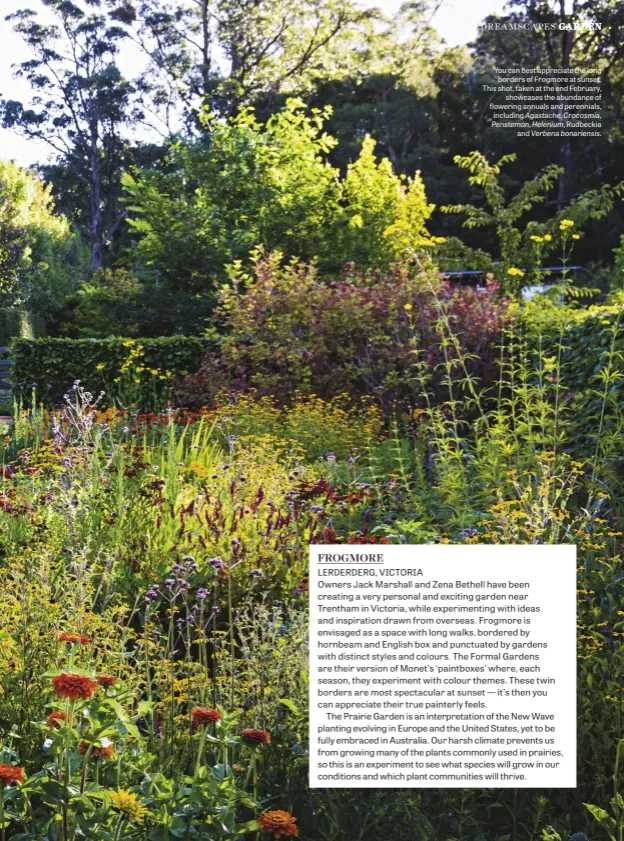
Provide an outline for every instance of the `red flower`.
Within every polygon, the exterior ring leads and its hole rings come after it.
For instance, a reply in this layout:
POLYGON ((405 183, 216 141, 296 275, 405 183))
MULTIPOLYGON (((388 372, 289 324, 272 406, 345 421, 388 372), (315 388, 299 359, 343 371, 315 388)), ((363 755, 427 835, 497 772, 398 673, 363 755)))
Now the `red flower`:
POLYGON ((86 676, 75 674, 63 673, 52 678, 52 683, 57 696, 76 700, 80 699, 87 700, 91 698, 97 689, 97 683, 86 676))
POLYGON ((88 636, 80 634, 67 632, 64 632, 59 635, 59 641, 74 644, 78 643, 82 645, 88 644, 90 640, 88 636))
POLYGON ((210 708, 203 708, 197 707, 192 710, 192 714, 193 724, 198 725, 212 723, 222 720, 223 716, 218 710, 210 708))
MULTIPOLYGON (((48 715, 47 722, 47 726, 55 729, 59 729, 68 717, 66 713, 61 711, 53 711, 48 715)), ((75 716, 73 721, 75 724, 75 716)))
POLYGON ((264 811, 257 819, 264 832, 268 832, 273 833, 275 838, 279 838, 289 836, 298 836, 299 832, 296 822, 296 818, 292 816, 289 812, 281 810, 264 811))
POLYGON ((107 675, 98 675, 97 681, 100 686, 104 688, 108 688, 116 684, 118 680, 117 676, 107 675))
MULTIPOLYGON (((112 757, 114 750, 114 746, 112 742, 106 738, 101 740, 101 746, 92 746, 90 756, 94 758, 107 757, 112 757)), ((84 756, 89 751, 90 745, 87 741, 81 740, 78 749, 80 754, 84 756)))
POLYGON ((24 777, 23 769, 21 767, 13 766, 8 764, 0 763, 0 785, 9 785, 15 782, 22 782, 24 777))
POLYGON ((271 736, 269 732, 265 730, 253 729, 244 729, 242 732, 242 739, 246 744, 256 746, 254 745, 264 744, 270 742, 271 736))

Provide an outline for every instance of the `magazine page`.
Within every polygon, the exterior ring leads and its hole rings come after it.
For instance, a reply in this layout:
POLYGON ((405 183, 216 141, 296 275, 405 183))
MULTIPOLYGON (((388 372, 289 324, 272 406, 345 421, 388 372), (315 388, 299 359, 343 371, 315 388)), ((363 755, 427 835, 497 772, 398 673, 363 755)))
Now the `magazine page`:
POLYGON ((624 576, 621 521, 624 496, 624 0, 1 0, 0 39, 0 841, 514 841, 624 841, 624 576))

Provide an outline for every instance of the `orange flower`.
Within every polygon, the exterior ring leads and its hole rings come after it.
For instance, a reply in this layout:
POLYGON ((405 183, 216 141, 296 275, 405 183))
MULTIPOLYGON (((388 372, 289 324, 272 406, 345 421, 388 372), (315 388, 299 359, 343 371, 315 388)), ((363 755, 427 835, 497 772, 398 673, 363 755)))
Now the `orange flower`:
POLYGON ((117 676, 107 675, 99 675, 97 678, 97 682, 101 687, 106 688, 113 686, 118 680, 117 676))
POLYGON ((97 683, 86 676, 75 674, 63 673, 52 678, 52 683, 57 697, 64 697, 73 700, 81 699, 86 700, 90 699, 97 689, 97 683))
POLYGON ((299 832, 296 822, 296 818, 292 816, 289 812, 281 810, 264 811, 257 819, 264 832, 269 832, 274 834, 275 838, 279 838, 289 836, 298 836, 299 832))
MULTIPOLYGON (((94 758, 107 757, 112 757, 114 750, 114 745, 109 739, 105 738, 101 740, 101 747, 93 746, 91 750, 90 756, 94 758)), ((80 754, 84 756, 89 750, 90 744, 83 740, 81 740, 78 749, 80 754)))
MULTIPOLYGON (((65 712, 59 711, 53 711, 48 715, 47 722, 47 726, 56 729, 60 729, 63 723, 67 720, 68 716, 65 712)), ((76 720, 74 716, 73 722, 74 724, 76 720)))
POLYGON ((194 724, 199 725, 216 722, 222 720, 223 716, 218 710, 210 708, 203 708, 197 707, 192 710, 192 718, 194 724))
POLYGON ((82 645, 85 645, 89 643, 89 637, 85 635, 74 633, 64 632, 59 635, 59 641, 74 644, 78 643, 82 645))
POLYGON ((251 729, 244 729, 242 732, 242 741, 249 745, 254 745, 264 744, 270 742, 271 736, 269 732, 265 730, 251 729))
POLYGON ((0 763, 0 785, 9 785, 15 782, 22 782, 24 777, 23 770, 21 767, 13 766, 8 764, 0 763))

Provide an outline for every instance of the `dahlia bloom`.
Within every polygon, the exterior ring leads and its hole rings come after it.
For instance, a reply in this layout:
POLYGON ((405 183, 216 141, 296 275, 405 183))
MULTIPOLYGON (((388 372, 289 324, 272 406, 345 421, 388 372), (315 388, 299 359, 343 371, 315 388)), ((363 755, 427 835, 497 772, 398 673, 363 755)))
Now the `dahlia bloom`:
POLYGON ((16 782, 22 782, 24 778, 23 768, 4 763, 0 763, 0 785, 4 786, 16 782))
POLYGON ((253 729, 244 729, 242 732, 242 740, 247 744, 253 746, 270 742, 271 736, 269 732, 265 730, 253 729))
POLYGON ((93 695, 98 687, 97 683, 86 676, 77 674, 63 673, 52 678, 52 683, 57 697, 64 697, 73 700, 89 700, 93 695))
MULTIPOLYGON (((111 757, 114 751, 114 745, 109 739, 105 738, 100 740, 100 747, 92 746, 90 756, 94 758, 111 757)), ((86 755, 90 748, 90 744, 84 740, 81 740, 78 748, 80 755, 86 755)))
POLYGON ((90 640, 88 636, 81 634, 66 632, 64 632, 59 635, 59 641, 74 644, 78 643, 82 645, 88 644, 90 640))
MULTIPOLYGON (((67 720, 68 716, 65 712, 59 711, 52 711, 47 718, 47 726, 55 729, 59 729, 67 720)), ((75 723, 75 716, 72 723, 75 723)))
POLYGON ((292 816, 289 812, 281 810, 264 811, 257 819, 264 832, 272 832, 275 838, 279 838, 289 836, 298 836, 299 831, 296 822, 296 818, 292 816))
POLYGON ((216 722, 222 720, 223 716, 218 710, 210 708, 203 708, 197 707, 192 710, 192 720, 195 725, 199 725, 216 722))

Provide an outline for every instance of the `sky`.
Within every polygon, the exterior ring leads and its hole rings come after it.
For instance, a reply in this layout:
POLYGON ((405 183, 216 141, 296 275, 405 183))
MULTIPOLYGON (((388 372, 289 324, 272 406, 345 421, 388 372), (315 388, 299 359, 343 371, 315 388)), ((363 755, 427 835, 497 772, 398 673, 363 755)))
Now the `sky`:
MULTIPOLYGON (((449 47, 467 43, 476 37, 478 23, 489 14, 501 14, 507 0, 444 0, 433 21, 436 27, 449 47)), ((29 86, 24 81, 13 79, 12 65, 28 59, 29 55, 19 36, 13 33, 11 23, 4 20, 5 16, 21 8, 30 8, 38 11, 40 7, 39 0, 0 0, 2 14, 0 21, 0 96, 25 101, 29 95, 29 86)), ((12 159, 24 166, 47 160, 50 151, 46 144, 26 140, 14 132, 0 128, 0 159, 12 159)), ((388 14, 395 12, 401 4, 401 0, 361 0, 364 5, 378 7, 388 14)), ((131 73, 132 67, 125 67, 125 72, 131 73)))

